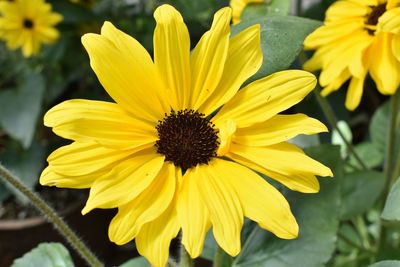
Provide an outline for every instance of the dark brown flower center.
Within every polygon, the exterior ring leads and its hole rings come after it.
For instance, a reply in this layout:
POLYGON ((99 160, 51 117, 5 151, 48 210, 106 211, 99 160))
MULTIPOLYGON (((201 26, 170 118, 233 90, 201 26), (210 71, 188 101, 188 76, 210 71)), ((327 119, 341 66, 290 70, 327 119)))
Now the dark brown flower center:
POLYGON ((28 29, 32 29, 34 26, 34 22, 30 19, 24 19, 23 24, 24 28, 28 29))
MULTIPOLYGON (((367 25, 376 26, 378 23, 379 18, 386 12, 386 3, 371 7, 372 9, 371 13, 368 16, 366 22, 367 25)), ((373 35, 375 31, 371 29, 367 29, 369 34, 373 35)))
POLYGON ((184 171, 199 164, 207 164, 211 159, 211 158, 216 156, 216 152, 219 144, 217 132, 214 128, 214 125, 204 115, 193 110, 185 110, 187 109, 176 112, 172 110, 170 114, 165 114, 164 119, 159 121, 156 127, 159 139, 156 143, 157 152, 166 156, 164 160, 173 162, 175 166, 181 167, 184 171))

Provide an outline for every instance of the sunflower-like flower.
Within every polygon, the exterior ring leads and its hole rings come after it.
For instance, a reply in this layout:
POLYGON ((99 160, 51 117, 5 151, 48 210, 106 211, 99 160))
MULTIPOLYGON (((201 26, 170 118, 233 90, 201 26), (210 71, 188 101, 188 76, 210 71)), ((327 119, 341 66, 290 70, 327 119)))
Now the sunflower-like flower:
POLYGON ((364 81, 368 72, 375 82, 380 93, 387 95, 394 95, 400 84, 400 0, 342 0, 336 2, 327 10, 324 24, 305 39, 304 43, 305 49, 317 49, 314 55, 304 66, 305 70, 313 71, 322 69, 319 79, 320 84, 324 88, 321 94, 325 96, 339 89, 345 81, 351 79, 348 89, 345 105, 347 109, 354 110, 360 103, 363 92, 364 81))
POLYGON ((232 9, 232 20, 233 24, 236 24, 240 22, 241 20, 241 15, 245 7, 250 4, 254 4, 261 3, 265 2, 265 0, 231 0, 229 4, 232 9))
POLYGON ((9 49, 14 50, 21 47, 24 56, 29 57, 39 52, 42 43, 49 44, 55 42, 59 36, 59 32, 53 27, 62 20, 62 16, 58 13, 52 12, 52 6, 43 0, 16 0, 12 1, 0 1, 0 39, 4 40, 9 49))
POLYGON ((87 34, 82 37, 83 44, 89 54, 91 66, 103 86, 116 103, 87 100, 68 100, 47 111, 44 121, 57 135, 75 141, 55 151, 48 158, 49 166, 42 172, 40 184, 74 188, 90 188, 90 195, 82 213, 85 214, 96 208, 119 208, 109 227, 109 240, 121 245, 135 239, 138 251, 148 259, 153 266, 165 266, 171 241, 182 229, 182 243, 193 258, 200 256, 206 234, 212 225, 216 241, 229 255, 236 256, 240 250, 240 234, 245 215, 280 238, 291 239, 298 235, 298 226, 287 202, 280 192, 263 179, 256 171, 267 175, 294 190, 310 193, 319 191, 319 184, 315 175, 332 176, 330 169, 305 155, 302 150, 286 141, 299 134, 314 134, 328 130, 322 123, 303 114, 289 115, 277 115, 303 99, 315 86, 316 78, 308 72, 296 70, 284 71, 253 82, 239 91, 242 84, 261 67, 260 26, 255 24, 230 39, 231 8, 224 8, 216 13, 210 30, 206 32, 191 54, 188 30, 179 12, 169 5, 162 5, 154 13, 157 24, 154 34, 154 61, 144 48, 133 38, 117 29, 110 22, 105 22, 99 34, 87 34))

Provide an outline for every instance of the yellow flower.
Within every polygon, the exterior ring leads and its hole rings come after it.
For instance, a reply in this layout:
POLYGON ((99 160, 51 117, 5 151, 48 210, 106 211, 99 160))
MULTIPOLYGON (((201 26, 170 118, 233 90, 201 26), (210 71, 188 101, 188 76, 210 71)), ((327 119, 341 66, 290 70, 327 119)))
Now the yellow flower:
POLYGON ((154 13, 157 24, 154 34, 154 60, 136 40, 117 29, 110 22, 105 22, 99 34, 87 34, 82 37, 82 42, 89 54, 91 65, 100 82, 116 103, 87 100, 68 100, 47 111, 44 121, 57 135, 75 141, 55 151, 48 158, 49 165, 43 172, 39 182, 43 185, 76 188, 90 188, 90 195, 83 211, 83 215, 96 208, 118 208, 118 213, 111 222, 109 229, 109 240, 121 245, 135 239, 139 253, 147 258, 153 266, 165 266, 170 242, 182 228, 182 243, 193 258, 200 256, 206 232, 212 227, 216 241, 229 255, 236 256, 240 250, 240 233, 245 215, 280 238, 291 239, 298 235, 298 226, 287 202, 281 194, 254 171, 265 174, 294 190, 309 193, 319 191, 319 184, 315 175, 332 176, 330 169, 305 155, 302 150, 285 141, 299 134, 313 134, 328 130, 322 123, 303 114, 289 115, 277 115, 303 99, 315 86, 316 78, 308 72, 297 70, 283 71, 251 83, 239 91, 240 86, 261 67, 260 25, 253 25, 230 39, 231 8, 224 8, 216 13, 210 30, 204 35, 190 54, 190 39, 187 28, 179 12, 169 5, 162 5, 154 13))
POLYGON ((48 44, 53 42, 59 38, 59 32, 53 27, 62 20, 62 16, 51 11, 51 5, 43 1, 45 0, 17 0, 8 2, 4 1, 0 2, 0 39, 6 41, 6 44, 9 49, 14 50, 21 47, 24 56, 29 57, 39 52, 42 43, 48 44))
POLYGON ((304 43, 305 49, 317 49, 313 57, 304 65, 304 69, 311 71, 322 69, 319 79, 320 84, 324 89, 321 94, 325 96, 339 89, 346 80, 351 79, 348 89, 345 105, 347 109, 354 110, 360 103, 363 91, 364 81, 368 72, 375 82, 379 91, 385 95, 391 95, 395 93, 400 84, 400 0, 342 0, 334 3, 327 11, 324 25, 319 28, 307 37, 304 43))
POLYGON ((240 22, 241 15, 244 9, 248 4, 258 3, 262 3, 266 0, 230 0, 230 6, 232 9, 232 20, 233 24, 236 24, 240 22))

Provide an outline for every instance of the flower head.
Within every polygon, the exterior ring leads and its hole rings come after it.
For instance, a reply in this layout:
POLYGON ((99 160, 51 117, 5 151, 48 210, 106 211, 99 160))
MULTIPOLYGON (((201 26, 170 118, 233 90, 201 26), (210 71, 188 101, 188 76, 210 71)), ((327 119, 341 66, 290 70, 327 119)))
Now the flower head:
POLYGON ((53 42, 58 39, 59 35, 58 31, 53 27, 62 20, 62 16, 59 14, 52 11, 51 5, 42 0, 16 0, 14 1, 4 1, 0 2, 0 39, 6 41, 6 44, 9 49, 14 50, 21 47, 24 56, 29 57, 39 52, 42 43, 48 44, 53 42))
POLYGON ((245 7, 250 4, 262 3, 266 0, 230 0, 230 4, 229 4, 232 9, 232 20, 233 24, 235 24, 239 23, 241 19, 241 15, 245 7))
POLYGON ((346 104, 347 109, 354 110, 360 103, 363 91, 364 81, 368 72, 375 82, 379 91, 383 94, 390 95, 395 93, 400 84, 400 0, 342 0, 334 3, 327 11, 324 25, 319 28, 307 37, 304 43, 305 49, 316 49, 314 56, 304 65, 305 69, 311 71, 322 69, 319 79, 320 84, 325 88, 321 93, 325 96, 339 89, 345 81, 351 79, 347 93, 346 104))
POLYGON ((170 242, 182 229, 182 243, 193 258, 200 256, 206 232, 212 227, 217 242, 229 255, 236 256, 240 250, 240 233, 245 215, 280 238, 290 239, 298 236, 298 226, 287 202, 280 192, 258 175, 255 171, 268 175, 292 189, 302 192, 318 192, 319 185, 315 175, 332 176, 330 169, 305 155, 302 150, 285 141, 299 134, 311 134, 326 131, 326 127, 318 121, 302 114, 290 115, 276 115, 303 99, 315 86, 316 78, 308 72, 295 70, 280 72, 251 83, 239 91, 240 86, 261 67, 260 25, 252 26, 230 38, 231 9, 225 7, 216 13, 210 30, 206 32, 191 54, 188 31, 179 12, 169 5, 162 5, 154 13, 157 24, 154 34, 154 61, 144 48, 133 38, 118 30, 109 22, 104 23, 100 34, 87 34, 82 37, 83 44, 88 52, 92 68, 105 89, 117 103, 86 100, 68 100, 54 107, 45 114, 45 125, 52 127, 55 133, 74 142, 55 151, 48 158, 49 166, 44 170, 40 179, 40 184, 74 188, 90 188, 89 198, 82 212, 85 214, 95 208, 119 208, 109 227, 109 238, 119 245, 135 239, 138 251, 148 259, 153 266, 165 266, 170 242))

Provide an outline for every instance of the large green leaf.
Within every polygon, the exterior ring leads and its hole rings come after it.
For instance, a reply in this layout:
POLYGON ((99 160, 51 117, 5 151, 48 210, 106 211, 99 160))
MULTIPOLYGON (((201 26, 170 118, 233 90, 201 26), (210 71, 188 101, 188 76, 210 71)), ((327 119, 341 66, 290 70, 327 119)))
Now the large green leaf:
POLYGON ((368 211, 379 197, 384 187, 385 181, 385 177, 382 173, 374 171, 358 171, 348 174, 347 173, 341 181, 341 198, 342 196, 340 211, 341 219, 345 220, 368 211))
POLYGON ((294 266, 303 267, 322 267, 330 258, 335 248, 336 236, 338 228, 338 210, 340 198, 339 187, 339 181, 343 173, 340 157, 339 147, 328 145, 307 149, 307 154, 329 166, 335 174, 335 178, 321 178, 321 192, 316 194, 303 194, 291 191, 287 192, 286 196, 298 221, 300 229, 300 233, 298 238, 294 240, 283 240, 276 237, 266 231, 256 227, 245 242, 241 253, 235 260, 233 266, 242 267, 290 267, 294 266))
POLYGON ((385 204, 384 210, 383 211, 381 217, 386 220, 393 220, 400 221, 400 204, 399 206, 400 200, 400 179, 398 179, 392 187, 389 194, 385 204))
POLYGON ((39 115, 41 112, 42 101, 45 89, 44 81, 42 76, 33 72, 25 76, 18 88, 7 90, 0 92, 0 105, 1 109, 0 116, 0 125, 7 134, 21 142, 24 148, 28 148, 32 141, 35 131, 36 125, 39 115))
POLYGON ((119 266, 120 267, 150 267, 150 265, 147 260, 143 257, 138 257, 133 259, 132 259, 126 262, 119 266))
POLYGON ((24 255, 20 258, 14 261, 11 267, 69 267, 73 267, 74 265, 70 255, 68 251, 62 244, 58 243, 42 243, 32 250, 24 255))
POLYGON ((321 22, 293 16, 274 16, 270 17, 256 18, 246 20, 232 27, 232 34, 234 35, 248 27, 255 24, 261 24, 261 45, 264 57, 263 60, 263 64, 258 73, 253 76, 252 79, 257 79, 266 76, 275 72, 287 69, 293 62, 302 49, 303 47, 303 42, 307 35, 321 25, 321 22))
POLYGON ((244 21, 248 19, 251 19, 255 17, 274 16, 284 16, 289 14, 291 7, 291 1, 289 0, 272 0, 266 3, 256 4, 251 4, 247 6, 246 7, 243 11, 241 15, 241 20, 244 21))
MULTIPOLYGON (((363 142, 354 146, 355 150, 357 154, 365 164, 365 165, 371 169, 379 166, 383 163, 384 157, 383 152, 377 148, 378 147, 371 142, 363 142)), ((362 169, 362 167, 352 154, 350 154, 350 161, 351 165, 356 166, 360 169, 362 169)))
POLYGON ((369 267, 400 267, 400 261, 390 260, 385 260, 387 261, 383 261, 377 262, 373 264, 368 266, 369 267))

